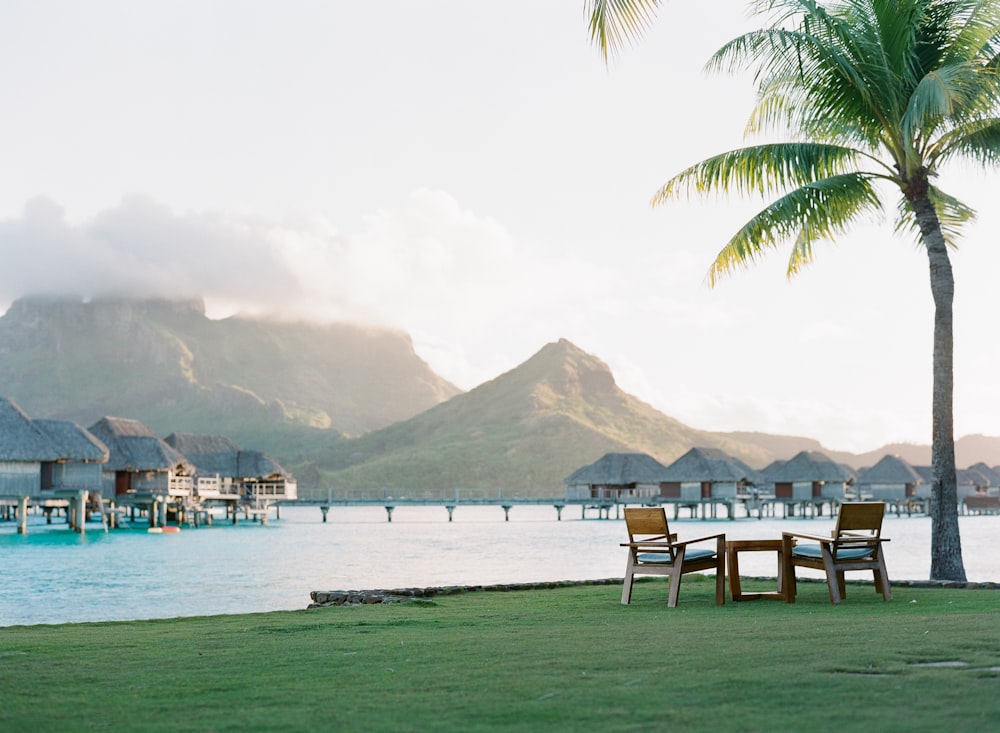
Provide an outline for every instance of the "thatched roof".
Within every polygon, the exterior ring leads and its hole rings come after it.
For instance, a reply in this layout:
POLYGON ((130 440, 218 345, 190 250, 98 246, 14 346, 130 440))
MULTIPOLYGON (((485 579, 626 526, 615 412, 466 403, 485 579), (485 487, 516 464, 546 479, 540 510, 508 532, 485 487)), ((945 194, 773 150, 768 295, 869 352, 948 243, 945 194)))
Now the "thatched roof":
POLYGON ((762 475, 737 458, 730 456, 720 449, 694 447, 665 469, 663 481, 678 482, 738 482, 744 480, 756 483, 762 481, 762 475))
POLYGON ((167 443, 179 451, 194 464, 200 474, 245 479, 289 475, 277 462, 261 452, 242 450, 237 444, 222 436, 199 435, 187 433, 173 433, 165 439, 167 443))
POLYGON ((87 462, 106 462, 109 457, 109 449, 97 438, 81 426, 71 421, 57 420, 33 420, 34 424, 56 445, 62 459, 87 462))
POLYGON ((771 483, 817 482, 840 483, 848 481, 852 478, 851 472, 841 465, 836 463, 822 453, 815 451, 802 451, 788 461, 771 463, 762 473, 766 482, 771 483))
POLYGON ((983 483, 976 484, 982 486, 1000 486, 1000 472, 981 462, 973 465, 966 469, 967 472, 974 472, 983 479, 983 483))
POLYGON ((921 476, 912 465, 900 457, 892 455, 886 455, 875 464, 875 465, 860 472, 858 478, 858 484, 913 484, 922 483, 921 476))
POLYGON ((46 462, 59 460, 62 456, 57 446, 27 415, 18 405, 8 398, 0 398, 0 460, 24 462, 46 462))
POLYGON ((146 426, 136 420, 112 417, 105 417, 87 429, 108 447, 110 454, 106 470, 139 472, 146 471, 181 470, 186 473, 193 473, 193 466, 183 455, 153 434, 146 426))
MULTIPOLYGON (((991 474, 985 474, 982 470, 986 464, 977 464, 967 469, 956 469, 956 483, 960 486, 987 486, 998 485, 991 482, 991 476, 997 472, 991 470, 991 474)), ((933 466, 914 466, 914 469, 922 479, 923 483, 930 484, 934 484, 934 471, 933 466)))
POLYGON ((608 453, 593 464, 580 468, 563 481, 570 485, 615 486, 626 486, 632 484, 659 484, 663 479, 665 467, 649 455, 640 453, 608 453))

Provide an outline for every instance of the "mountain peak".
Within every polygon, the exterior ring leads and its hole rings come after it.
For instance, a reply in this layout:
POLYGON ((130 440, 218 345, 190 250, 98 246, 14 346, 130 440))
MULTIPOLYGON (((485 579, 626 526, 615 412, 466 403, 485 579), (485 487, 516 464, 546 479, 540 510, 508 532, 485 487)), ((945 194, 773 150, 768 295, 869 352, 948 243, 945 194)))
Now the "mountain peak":
POLYGON ((613 392, 617 387, 611 370, 603 361, 579 348, 565 338, 545 346, 518 369, 542 387, 546 387, 556 395, 564 397, 584 397, 613 392))

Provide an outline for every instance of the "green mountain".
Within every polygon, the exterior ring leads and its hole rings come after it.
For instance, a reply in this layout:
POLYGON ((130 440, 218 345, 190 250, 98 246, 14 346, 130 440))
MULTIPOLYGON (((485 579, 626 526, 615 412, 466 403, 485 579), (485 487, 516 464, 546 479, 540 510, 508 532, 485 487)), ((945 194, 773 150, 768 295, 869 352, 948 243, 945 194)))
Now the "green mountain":
POLYGON ((564 478, 581 466, 593 462, 607 452, 646 452, 667 465, 694 446, 718 447, 752 465, 763 466, 776 456, 773 450, 720 433, 701 431, 687 426, 620 390, 606 364, 565 340, 548 344, 522 365, 466 393, 460 394, 410 419, 331 447, 317 458, 321 487, 394 490, 479 489, 525 495, 562 495, 564 478))
MULTIPOLYGON (((610 451, 646 452, 667 465, 693 446, 717 447, 757 468, 804 450, 818 450, 855 468, 872 465, 886 453, 897 453, 916 465, 929 465, 929 446, 891 445, 860 455, 826 450, 815 439, 750 432, 714 433, 689 427, 620 390, 606 364, 564 340, 547 345, 522 365, 466 393, 440 378, 415 354, 410 338, 403 332, 339 324, 323 325, 241 317, 209 320, 200 301, 148 301, 26 298, 15 302, 0 320, 0 395, 14 399, 31 417, 71 419, 87 427, 106 415, 138 419, 159 435, 182 432, 224 435, 244 447, 268 453, 296 474, 302 493, 329 488, 413 490, 478 489, 525 495, 562 494, 564 477, 610 451)), ((970 436, 957 441, 958 465, 1000 464, 1000 437, 970 436)))
POLYGON ((87 426, 106 415, 135 418, 159 434, 187 432, 225 435, 245 447, 265 451, 293 470, 309 460, 315 452, 350 435, 358 435, 413 416, 461 391, 435 374, 415 353, 408 335, 398 331, 343 325, 318 325, 238 317, 210 320, 201 301, 123 300, 82 301, 78 299, 30 298, 16 301, 0 320, 0 393, 16 401, 31 417, 70 419, 87 426))

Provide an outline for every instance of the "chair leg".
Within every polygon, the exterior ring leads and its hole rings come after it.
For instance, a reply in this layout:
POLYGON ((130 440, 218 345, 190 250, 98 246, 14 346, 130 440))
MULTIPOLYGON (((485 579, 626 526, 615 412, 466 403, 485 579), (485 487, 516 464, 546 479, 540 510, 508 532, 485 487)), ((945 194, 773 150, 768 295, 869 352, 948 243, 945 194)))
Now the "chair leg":
POLYGON ((881 593, 886 601, 892 600, 891 587, 881 546, 877 549, 878 568, 873 571, 877 591, 881 593))
POLYGON ((622 605, 629 605, 632 589, 634 573, 634 564, 631 552, 630 551, 623 582, 623 587, 621 601, 622 605))
POLYGON ((782 551, 780 559, 779 581, 779 587, 784 595, 786 603, 794 603, 796 596, 796 580, 792 555, 792 539, 783 535, 782 551))
POLYGON ((683 572, 683 566, 686 548, 683 546, 677 550, 674 556, 669 579, 668 607, 676 607, 678 602, 683 572))
POLYGON ((845 574, 842 570, 837 572, 838 588, 839 592, 842 599, 846 598, 846 589, 845 574))
POLYGON ((842 575, 836 571, 832 554, 828 546, 823 543, 821 549, 831 603, 836 605, 840 603, 842 599, 840 592, 840 586, 842 575))
POLYGON ((716 605, 725 605, 725 592, 726 574, 725 561, 720 558, 720 560, 717 566, 716 573, 716 605))
POLYGON ((682 576, 682 567, 680 562, 675 562, 675 566, 673 571, 669 576, 669 584, 668 607, 672 608, 677 606, 678 602, 682 576))

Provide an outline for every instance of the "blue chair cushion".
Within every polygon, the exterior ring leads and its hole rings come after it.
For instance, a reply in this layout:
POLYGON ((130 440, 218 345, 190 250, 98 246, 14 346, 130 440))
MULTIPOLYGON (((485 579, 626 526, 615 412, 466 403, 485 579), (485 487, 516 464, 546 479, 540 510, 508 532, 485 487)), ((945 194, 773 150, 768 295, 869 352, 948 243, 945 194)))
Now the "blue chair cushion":
MULTIPOLYGON (((872 556, 872 548, 840 548, 837 552, 836 559, 843 560, 855 560, 862 559, 872 556)), ((792 555, 816 559, 822 559, 821 545, 817 544, 801 544, 794 547, 792 551, 792 555)))
MULTIPOLYGON (((640 553, 637 557, 639 562, 651 564, 671 564, 671 558, 669 554, 649 553, 640 553)), ((711 557, 715 555, 714 550, 688 548, 685 553, 685 561, 691 561, 711 557)))

